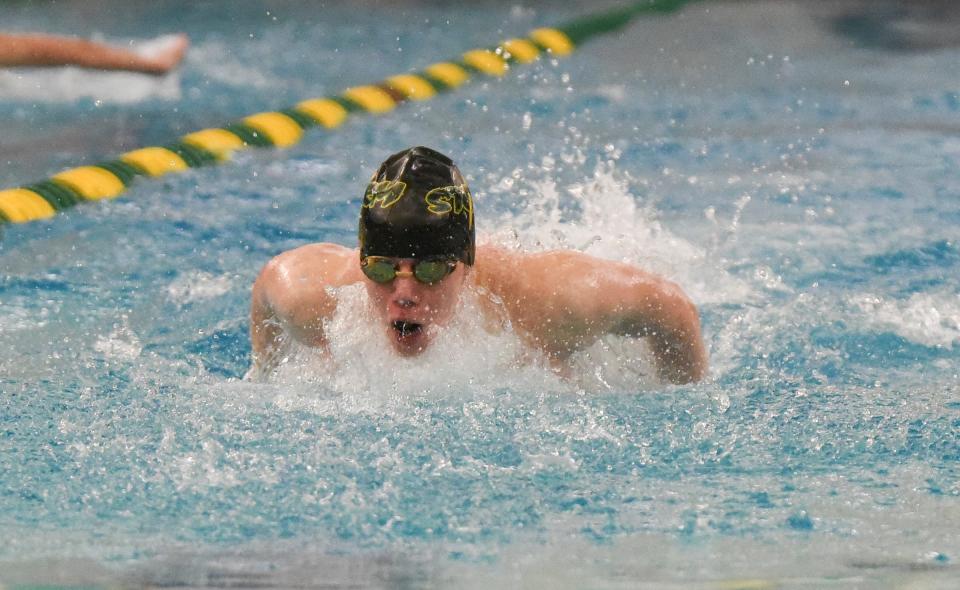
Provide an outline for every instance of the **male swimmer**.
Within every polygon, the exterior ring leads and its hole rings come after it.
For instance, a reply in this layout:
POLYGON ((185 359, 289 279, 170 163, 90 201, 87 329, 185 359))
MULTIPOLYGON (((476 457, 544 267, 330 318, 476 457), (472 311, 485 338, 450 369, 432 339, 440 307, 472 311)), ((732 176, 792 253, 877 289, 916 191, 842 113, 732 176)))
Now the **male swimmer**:
POLYGON ((359 250, 328 243, 312 243, 277 255, 263 268, 252 289, 251 332, 254 365, 261 373, 274 367, 285 333, 302 344, 324 350, 328 343, 327 325, 338 305, 336 288, 362 282, 374 307, 382 331, 370 339, 385 339, 399 356, 414 357, 429 347, 436 334, 456 315, 461 297, 468 288, 479 294, 482 312, 492 318, 506 316, 526 345, 542 350, 553 365, 561 366, 570 355, 609 333, 646 339, 653 353, 660 378, 678 384, 703 379, 708 365, 696 308, 677 285, 628 264, 599 259, 575 251, 517 252, 489 245, 475 246, 473 198, 461 173, 449 158, 426 147, 414 147, 392 155, 380 166, 366 189, 360 213, 359 250))

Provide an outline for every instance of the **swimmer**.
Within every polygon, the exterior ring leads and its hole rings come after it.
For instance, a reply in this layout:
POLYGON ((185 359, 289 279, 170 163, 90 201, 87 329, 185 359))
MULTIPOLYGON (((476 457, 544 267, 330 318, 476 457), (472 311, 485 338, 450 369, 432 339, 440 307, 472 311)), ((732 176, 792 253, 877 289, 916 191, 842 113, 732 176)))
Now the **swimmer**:
POLYGON ((45 67, 68 66, 104 70, 120 70, 159 75, 167 73, 181 62, 189 45, 188 37, 183 34, 173 35, 170 41, 152 55, 82 39, 41 34, 16 34, 0 33, 0 67, 45 67))
POLYGON ((267 263, 252 288, 251 337, 255 369, 262 373, 274 367, 285 333, 302 344, 324 350, 329 346, 325 327, 337 308, 336 288, 362 282, 372 303, 383 334, 371 334, 371 338, 385 337, 398 356, 415 357, 429 347, 434 336, 456 315, 461 297, 468 288, 480 295, 482 313, 492 318, 506 316, 525 344, 541 350, 559 372, 570 355, 609 333, 648 340, 661 380, 684 384, 702 379, 708 369, 697 309, 678 286, 632 265, 595 258, 580 252, 564 250, 524 253, 489 245, 475 246, 473 198, 458 168, 449 158, 426 147, 414 147, 390 156, 378 169, 365 191, 360 213, 358 250, 329 243, 313 243, 280 254, 267 263))

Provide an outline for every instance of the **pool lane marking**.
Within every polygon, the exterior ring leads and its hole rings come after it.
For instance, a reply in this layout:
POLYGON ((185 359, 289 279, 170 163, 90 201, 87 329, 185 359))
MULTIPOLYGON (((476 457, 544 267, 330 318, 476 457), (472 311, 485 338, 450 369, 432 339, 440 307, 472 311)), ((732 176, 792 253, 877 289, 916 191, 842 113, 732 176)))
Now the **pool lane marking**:
POLYGON ((506 74, 508 67, 506 60, 495 52, 487 49, 475 49, 467 52, 463 54, 463 62, 471 69, 478 72, 497 77, 501 77, 506 74))
POLYGON ((52 217, 56 214, 56 210, 49 202, 36 192, 23 188, 16 188, 0 192, 0 214, 6 222, 19 223, 52 217))
POLYGON ((415 74, 402 74, 385 79, 385 83, 392 89, 402 94, 405 98, 416 101, 428 100, 436 95, 437 91, 429 81, 415 74))
POLYGON ((535 44, 527 40, 521 39, 510 39, 503 42, 497 51, 507 59, 515 61, 519 63, 528 63, 536 60, 539 56, 540 51, 535 44))
POLYGON ((229 159, 230 154, 234 151, 243 148, 244 144, 242 139, 236 135, 220 128, 210 128, 188 134, 182 137, 183 142, 193 146, 200 150, 204 150, 211 154, 219 161, 229 159))
POLYGON ((67 170, 53 176, 52 180, 68 186, 87 200, 96 200, 115 197, 125 190, 125 185, 117 175, 109 170, 95 166, 84 166, 67 170))
POLYGON ((555 28, 539 28, 529 32, 528 37, 508 39, 493 49, 475 49, 463 53, 459 59, 432 64, 422 71, 392 76, 379 83, 348 88, 339 96, 308 99, 290 108, 254 114, 219 128, 208 128, 185 135, 172 145, 147 147, 122 154, 117 160, 65 170, 41 182, 0 191, 0 223, 21 223, 48 218, 81 202, 115 198, 124 192, 138 176, 156 177, 229 160, 233 152, 251 147, 287 148, 298 143, 306 130, 318 126, 329 130, 340 126, 351 113, 383 114, 391 111, 404 102, 428 100, 438 94, 456 89, 476 74, 501 77, 508 73, 512 65, 529 63, 547 55, 557 57, 569 55, 579 44, 592 37, 618 30, 642 13, 670 13, 692 0, 645 0, 631 5, 584 17, 555 28))
POLYGON ((328 98, 320 99, 308 99, 297 104, 293 109, 305 115, 324 127, 330 129, 338 127, 342 124, 348 115, 347 111, 340 103, 328 98))
POLYGON ((570 38, 563 32, 555 29, 545 28, 541 28, 535 30, 530 33, 530 37, 534 42, 543 47, 555 55, 560 56, 565 56, 573 52, 574 46, 570 38))
POLYGON ((378 85, 366 85, 346 89, 341 96, 344 99, 351 102, 370 113, 375 114, 380 114, 388 112, 394 109, 397 104, 397 99, 386 89, 378 85))
POLYGON ((299 142, 302 137, 304 129, 293 117, 279 112, 265 112, 243 118, 243 123, 255 129, 269 138, 274 147, 288 147, 299 142))
POLYGON ((169 173, 183 171, 190 167, 187 163, 179 154, 165 147, 146 147, 123 154, 120 159, 124 162, 138 168, 145 174, 152 177, 162 176, 169 173))

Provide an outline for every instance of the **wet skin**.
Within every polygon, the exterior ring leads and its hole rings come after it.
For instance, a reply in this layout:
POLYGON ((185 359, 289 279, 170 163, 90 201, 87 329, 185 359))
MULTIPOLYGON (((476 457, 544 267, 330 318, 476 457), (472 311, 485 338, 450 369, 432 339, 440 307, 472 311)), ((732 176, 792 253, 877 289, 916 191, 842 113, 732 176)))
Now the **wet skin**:
POLYGON ((103 70, 123 70, 158 75, 165 74, 179 64, 189 46, 189 40, 185 34, 177 34, 169 45, 162 48, 152 56, 145 56, 125 48, 77 38, 40 34, 10 34, 0 33, 0 67, 47 67, 70 66, 103 70))
MULTIPOLYGON (((377 284, 362 273, 358 251, 329 243, 310 244, 281 254, 267 264, 254 284, 251 311, 251 339, 255 365, 262 371, 273 367, 284 333, 303 344, 325 350, 328 342, 323 325, 337 311, 336 288, 363 282, 392 348, 401 356, 416 356, 428 348, 434 334, 452 319, 465 288, 486 294, 478 301, 485 318, 505 317, 528 346, 542 350, 553 363, 562 364, 570 355, 609 333, 646 339, 653 353, 661 379, 681 384, 704 378, 708 364, 696 308, 676 284, 627 264, 598 259, 575 251, 523 253, 490 246, 478 246, 475 266, 457 265, 455 272, 433 285, 422 284, 411 276, 399 276, 389 283, 377 284)), ((402 274, 412 271, 413 260, 400 260, 402 274)))
POLYGON ((412 276, 415 259, 398 260, 398 277, 386 283, 379 283, 366 279, 364 283, 369 297, 378 312, 394 350, 402 356, 414 356, 425 350, 439 327, 444 326, 453 316, 467 277, 466 267, 460 262, 454 271, 438 282, 431 284, 422 283, 412 276))

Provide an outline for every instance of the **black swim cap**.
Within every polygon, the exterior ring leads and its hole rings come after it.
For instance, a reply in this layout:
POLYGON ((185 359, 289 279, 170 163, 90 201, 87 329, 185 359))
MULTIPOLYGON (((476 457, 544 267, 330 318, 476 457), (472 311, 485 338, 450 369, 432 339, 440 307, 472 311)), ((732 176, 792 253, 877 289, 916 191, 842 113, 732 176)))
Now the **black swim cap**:
POLYGON ((458 168, 449 158, 431 149, 417 146, 392 155, 377 170, 366 189, 360 213, 359 232, 360 255, 402 258, 444 258, 457 259, 468 265, 473 265, 475 252, 475 232, 473 220, 473 201, 466 183, 458 168))

